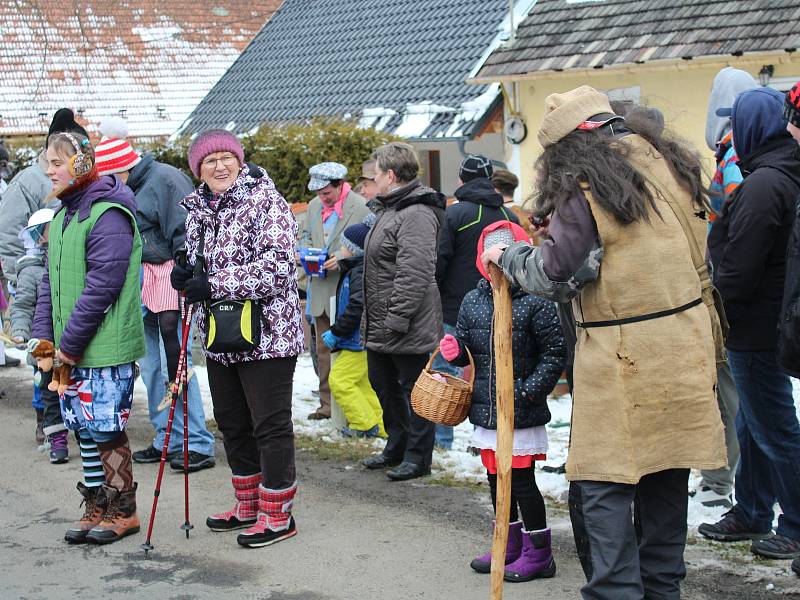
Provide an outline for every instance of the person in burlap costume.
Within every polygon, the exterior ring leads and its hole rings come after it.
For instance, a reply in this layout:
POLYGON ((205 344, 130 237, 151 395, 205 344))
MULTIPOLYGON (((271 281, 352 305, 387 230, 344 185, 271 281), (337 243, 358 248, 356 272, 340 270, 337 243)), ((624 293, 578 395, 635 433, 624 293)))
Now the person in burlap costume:
POLYGON ((721 349, 722 338, 705 262, 705 200, 699 158, 646 123, 628 124, 611 110, 607 96, 585 85, 570 92, 548 96, 539 139, 545 150, 537 162, 535 212, 551 216, 548 237, 537 249, 524 242, 485 252, 482 260, 499 263, 507 277, 530 293, 573 304, 577 325, 571 440, 566 468, 570 486, 569 506, 578 553, 588 581, 581 591, 584 599, 630 600, 643 598, 680 599, 680 583, 686 573, 683 557, 687 531, 687 489, 689 468, 718 468, 726 464, 722 422, 715 396, 715 349, 721 349))

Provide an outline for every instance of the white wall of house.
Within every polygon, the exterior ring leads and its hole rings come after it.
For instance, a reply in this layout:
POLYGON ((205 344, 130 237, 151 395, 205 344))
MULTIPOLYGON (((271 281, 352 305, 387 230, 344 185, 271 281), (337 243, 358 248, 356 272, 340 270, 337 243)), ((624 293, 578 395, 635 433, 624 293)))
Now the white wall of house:
MULTIPOLYGON (((451 198, 453 193, 459 186, 458 174, 460 165, 465 155, 462 151, 461 146, 458 141, 410 141, 419 153, 425 170, 426 151, 439 151, 439 159, 441 187, 440 191, 451 198)), ((463 146, 465 154, 482 154, 495 161, 505 163, 502 134, 496 133, 487 133, 477 139, 467 141, 463 146)))

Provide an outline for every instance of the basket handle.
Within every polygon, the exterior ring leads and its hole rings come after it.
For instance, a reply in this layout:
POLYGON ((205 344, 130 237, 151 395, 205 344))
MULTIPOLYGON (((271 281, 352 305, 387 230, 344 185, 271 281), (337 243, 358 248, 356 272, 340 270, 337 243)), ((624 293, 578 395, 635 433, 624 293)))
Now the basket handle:
MULTIPOLYGON (((469 380, 470 387, 474 387, 475 371, 475 367, 474 360, 471 353, 466 345, 464 345, 464 349, 466 350, 471 368, 470 371, 470 382, 469 380)), ((426 363, 425 371, 430 371, 434 360, 436 356, 440 354, 440 350, 437 345, 437 348, 432 352, 427 364, 426 363)))

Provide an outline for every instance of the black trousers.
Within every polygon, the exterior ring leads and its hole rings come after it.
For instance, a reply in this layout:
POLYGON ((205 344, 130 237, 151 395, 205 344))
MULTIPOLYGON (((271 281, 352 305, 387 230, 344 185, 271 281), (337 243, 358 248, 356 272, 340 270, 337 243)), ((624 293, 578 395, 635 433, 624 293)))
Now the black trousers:
POLYGON ((393 462, 404 461, 428 467, 431 463, 435 432, 435 424, 417 415, 411 410, 410 397, 414 384, 429 359, 427 354, 386 354, 367 350, 369 380, 379 399, 383 410, 384 426, 388 435, 387 443, 383 451, 384 455, 393 462))
POLYGON ((588 582, 581 590, 582 599, 588 600, 680 600, 680 584, 686 574, 683 556, 687 537, 688 481, 689 469, 671 469, 644 476, 637 485, 591 481, 572 481, 569 492, 569 508, 578 555, 588 582), (631 503, 635 508, 631 515, 631 503))
POLYGON ((234 475, 246 476, 261 472, 264 486, 270 489, 284 489, 294 484, 296 478, 294 438, 292 419, 292 386, 296 357, 289 357, 237 363, 227 366, 209 358, 207 362, 209 383, 214 409, 214 416, 222 435, 228 463, 234 475))

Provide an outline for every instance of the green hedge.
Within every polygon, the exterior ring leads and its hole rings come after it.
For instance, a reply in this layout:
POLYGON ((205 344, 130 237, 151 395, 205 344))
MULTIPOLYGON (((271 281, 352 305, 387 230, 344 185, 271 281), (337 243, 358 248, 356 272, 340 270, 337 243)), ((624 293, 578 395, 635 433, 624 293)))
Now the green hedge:
MULTIPOLYGON (((326 161, 334 161, 347 165, 350 182, 355 182, 361 172, 361 166, 376 148, 388 142, 401 139, 393 135, 371 129, 359 128, 354 121, 317 118, 304 124, 264 125, 254 134, 242 138, 246 161, 254 163, 264 168, 275 182, 278 189, 289 202, 307 201, 312 195, 307 189, 308 169, 315 164, 326 161)), ((154 142, 134 146, 140 152, 152 151, 157 160, 177 167, 192 177, 187 161, 188 137, 170 143, 154 142)), ((32 164, 45 141, 43 137, 6 141, 6 147, 9 152, 12 174, 32 164)))
MULTIPOLYGON (((315 164, 327 161, 334 161, 347 165, 350 181, 354 182, 361 173, 361 166, 378 146, 400 138, 372 129, 358 128, 355 122, 329 119, 315 119, 305 124, 264 125, 255 134, 241 138, 246 160, 264 168, 275 182, 278 189, 289 202, 307 201, 312 195, 307 189, 308 169, 315 164)), ((154 152, 156 159, 181 169, 191 176, 186 159, 189 139, 182 139, 166 145, 153 145, 143 148, 154 152)))

